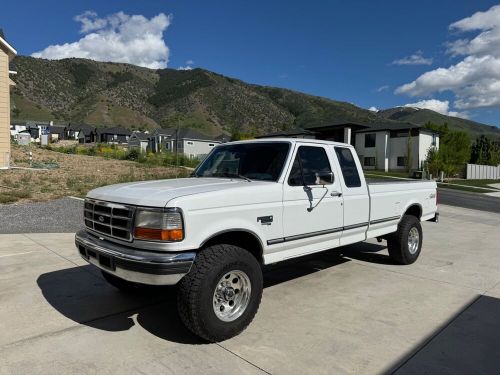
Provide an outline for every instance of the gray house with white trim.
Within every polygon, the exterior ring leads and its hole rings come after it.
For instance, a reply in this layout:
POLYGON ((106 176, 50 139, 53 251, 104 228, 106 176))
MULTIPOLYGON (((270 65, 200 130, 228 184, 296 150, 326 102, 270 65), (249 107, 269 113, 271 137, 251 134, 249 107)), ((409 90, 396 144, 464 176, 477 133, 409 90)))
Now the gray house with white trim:
POLYGON ((150 148, 152 152, 177 152, 191 158, 202 158, 210 152, 217 144, 221 143, 221 140, 217 140, 211 137, 201 133, 196 130, 188 128, 174 129, 176 128, 160 128, 153 131, 150 136, 150 148))

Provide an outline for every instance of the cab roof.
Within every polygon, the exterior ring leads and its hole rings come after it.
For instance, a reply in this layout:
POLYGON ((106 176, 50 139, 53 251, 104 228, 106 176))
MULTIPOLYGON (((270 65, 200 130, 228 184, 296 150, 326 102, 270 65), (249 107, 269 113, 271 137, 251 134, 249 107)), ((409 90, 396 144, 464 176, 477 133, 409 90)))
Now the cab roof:
POLYGON ((340 142, 329 141, 325 140, 312 139, 298 138, 289 138, 283 137, 281 138, 272 137, 268 138, 263 138, 246 140, 236 141, 225 143, 221 145, 234 144, 257 143, 280 143, 285 142, 293 144, 315 144, 328 145, 348 147, 353 147, 352 145, 340 142))

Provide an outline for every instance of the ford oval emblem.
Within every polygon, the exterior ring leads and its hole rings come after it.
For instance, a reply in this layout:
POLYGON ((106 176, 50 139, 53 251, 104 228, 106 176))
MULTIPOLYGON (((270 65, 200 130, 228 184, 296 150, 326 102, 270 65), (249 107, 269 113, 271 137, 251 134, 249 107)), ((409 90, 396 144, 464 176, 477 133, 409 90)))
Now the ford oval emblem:
POLYGON ((98 219, 101 223, 104 222, 104 217, 103 216, 99 216, 98 219))

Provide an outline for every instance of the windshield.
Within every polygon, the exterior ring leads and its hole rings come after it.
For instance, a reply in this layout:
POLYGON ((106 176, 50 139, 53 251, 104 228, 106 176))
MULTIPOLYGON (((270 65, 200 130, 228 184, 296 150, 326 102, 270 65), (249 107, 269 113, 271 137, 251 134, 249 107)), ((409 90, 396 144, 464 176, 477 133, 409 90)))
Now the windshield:
POLYGON ((253 180, 272 181, 277 181, 283 168, 291 144, 284 142, 271 142, 267 143, 257 142, 255 143, 231 144, 216 147, 195 171, 194 174, 197 177, 233 177, 253 180))

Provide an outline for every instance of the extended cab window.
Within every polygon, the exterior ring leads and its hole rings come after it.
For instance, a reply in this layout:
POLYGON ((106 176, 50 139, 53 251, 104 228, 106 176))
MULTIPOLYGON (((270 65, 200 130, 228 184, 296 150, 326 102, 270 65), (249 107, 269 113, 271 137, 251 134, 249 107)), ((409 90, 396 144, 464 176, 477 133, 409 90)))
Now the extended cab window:
POLYGON ((322 147, 306 146, 300 146, 297 152, 288 181, 289 185, 294 186, 313 185, 322 184, 323 182, 319 180, 319 174, 332 173, 327 154, 322 147))
POLYGON ((254 180, 277 181, 283 169, 290 146, 289 142, 274 142, 272 143, 257 142, 253 143, 246 143, 217 146, 213 150, 200 166, 194 171, 194 176, 199 177, 214 177, 245 178, 254 180))
POLYGON ((358 170, 355 163, 354 158, 350 149, 343 147, 335 147, 335 151, 340 165, 346 187, 361 187, 361 182, 358 170))

